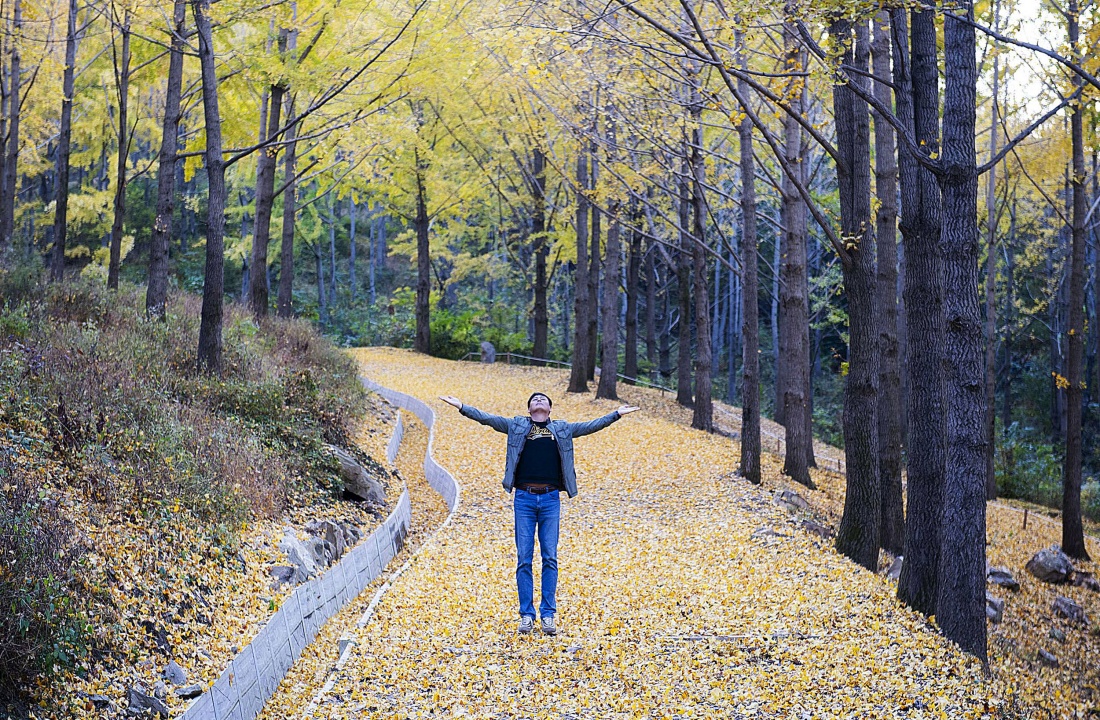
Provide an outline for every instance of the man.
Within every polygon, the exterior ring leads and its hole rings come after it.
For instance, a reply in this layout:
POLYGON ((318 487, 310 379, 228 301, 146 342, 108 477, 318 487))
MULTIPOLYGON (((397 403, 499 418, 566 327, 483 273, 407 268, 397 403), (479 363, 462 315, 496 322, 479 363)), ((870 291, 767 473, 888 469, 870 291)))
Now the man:
POLYGON ((442 400, 459 409, 461 414, 508 436, 506 464, 503 486, 508 493, 514 491, 514 509, 517 562, 516 578, 520 609, 519 634, 533 633, 535 616, 532 565, 535 536, 537 532, 542 558, 542 573, 540 613, 542 633, 556 636, 556 591, 558 575, 557 554, 560 513, 560 491, 565 490, 571 499, 578 493, 573 458, 573 438, 596 432, 639 408, 625 405, 603 417, 583 423, 573 423, 549 419, 552 403, 547 394, 536 392, 528 400, 528 415, 509 418, 485 413, 450 396, 439 396, 442 400))

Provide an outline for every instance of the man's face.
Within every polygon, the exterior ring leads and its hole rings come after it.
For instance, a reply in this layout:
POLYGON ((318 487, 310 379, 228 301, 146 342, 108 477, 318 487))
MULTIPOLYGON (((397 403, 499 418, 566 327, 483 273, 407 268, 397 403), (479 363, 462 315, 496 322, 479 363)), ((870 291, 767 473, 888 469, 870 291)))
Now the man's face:
POLYGON ((549 416, 551 408, 549 399, 543 395, 536 395, 529 401, 529 412, 533 419, 542 420, 549 416))

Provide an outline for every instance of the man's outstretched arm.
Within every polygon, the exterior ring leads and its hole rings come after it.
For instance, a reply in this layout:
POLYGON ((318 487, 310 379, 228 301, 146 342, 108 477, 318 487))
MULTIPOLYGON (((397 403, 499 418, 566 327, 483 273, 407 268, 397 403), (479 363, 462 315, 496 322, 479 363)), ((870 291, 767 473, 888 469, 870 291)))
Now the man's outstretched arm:
POLYGON ((635 406, 622 405, 619 409, 607 415, 590 421, 577 423, 569 423, 569 428, 570 432, 573 437, 578 437, 596 432, 605 428, 623 416, 640 409, 635 406))
POLYGON ((502 433, 508 433, 509 419, 501 416, 485 413, 472 406, 464 404, 456 398, 452 396, 439 396, 441 400, 459 409, 461 414, 502 433))

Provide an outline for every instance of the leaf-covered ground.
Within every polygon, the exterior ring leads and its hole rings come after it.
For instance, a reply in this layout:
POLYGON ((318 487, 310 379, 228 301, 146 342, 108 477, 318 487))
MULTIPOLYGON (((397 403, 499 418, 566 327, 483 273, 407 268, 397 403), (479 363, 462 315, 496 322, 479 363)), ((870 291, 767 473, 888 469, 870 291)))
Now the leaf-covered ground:
POLYGON ((372 622, 355 633, 358 645, 314 716, 328 718, 425 717, 607 718, 612 717, 992 717, 1029 716, 1034 696, 1050 689, 1023 677, 984 679, 979 664, 952 648, 925 619, 899 605, 888 582, 849 563, 832 550, 830 542, 802 530, 799 520, 773 503, 771 492, 782 485, 776 457, 765 457, 765 486, 757 489, 731 476, 738 454, 729 438, 692 431, 666 396, 625 387, 622 396, 644 410, 576 443, 580 496, 564 503, 560 552, 559 637, 517 637, 511 502, 500 486, 504 455, 503 438, 443 405, 435 396, 447 392, 489 412, 519 414, 533 389, 550 393, 556 418, 587 419, 608 412, 618 404, 564 393, 566 377, 558 371, 445 362, 385 348, 357 351, 364 373, 385 385, 426 399, 439 409, 435 455, 464 484, 463 501, 453 523, 425 548, 380 604, 372 622))

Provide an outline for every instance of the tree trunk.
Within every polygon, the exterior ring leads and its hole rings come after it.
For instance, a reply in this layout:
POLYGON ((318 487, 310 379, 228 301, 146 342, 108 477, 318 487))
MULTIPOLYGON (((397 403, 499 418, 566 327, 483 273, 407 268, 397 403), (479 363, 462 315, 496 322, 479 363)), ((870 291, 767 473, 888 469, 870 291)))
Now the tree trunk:
POLYGON ((418 149, 415 154, 417 197, 415 227, 417 242, 417 280, 415 316, 416 322, 416 331, 414 347, 415 351, 426 354, 430 354, 430 285, 431 281, 429 247, 429 218, 427 210, 427 200, 423 174, 426 169, 418 149))
POLYGON ((641 233, 637 226, 638 219, 636 211, 633 218, 634 222, 630 230, 630 240, 626 279, 626 309, 625 328, 624 371, 629 383, 633 384, 638 375, 638 307, 639 279, 641 259, 641 233))
MULTIPOLYGON (((620 243, 621 225, 619 216, 620 204, 617 199, 610 199, 608 203, 608 230, 605 250, 602 305, 601 366, 600 376, 596 392, 596 398, 617 399, 618 344, 619 290, 621 266, 620 259, 620 243)), ((614 120, 609 118, 607 126, 608 148, 615 148, 615 127, 614 120)))
POLYGON ((226 198, 225 169, 222 153, 222 130, 217 91, 217 73, 210 19, 210 0, 191 0, 199 44, 206 139, 205 159, 208 178, 208 210, 203 293, 197 362, 209 373, 220 373, 222 364, 222 336, 224 289, 224 214, 226 198))
MULTIPOLYGON (((293 287, 295 276, 294 240, 295 233, 297 188, 296 173, 296 140, 297 124, 291 124, 287 130, 287 142, 284 161, 284 181, 282 227, 280 253, 280 270, 277 309, 280 318, 290 318, 294 316, 293 299, 293 287)), ((289 96, 286 103, 286 114, 289 119, 294 116, 294 100, 289 96)), ((292 49, 295 45, 296 31, 292 31, 287 46, 292 49)))
MULTIPOLYGON (((904 552, 904 523, 902 478, 901 387, 898 360, 897 319, 897 171, 894 130, 880 114, 874 111, 875 155, 875 187, 879 205, 876 217, 877 285, 880 353, 878 420, 879 468, 882 490, 880 546, 888 552, 898 556, 904 552)), ((873 64, 875 98, 886 107, 892 106, 890 83, 891 73, 889 15, 884 9, 874 17, 873 64)))
POLYGON ((680 238, 677 272, 677 287, 679 318, 678 327, 677 402, 686 407, 693 407, 691 352, 691 318, 692 298, 691 291, 692 255, 691 229, 693 208, 691 186, 688 181, 691 171, 690 163, 685 142, 685 154, 682 160, 680 177, 678 178, 680 238))
POLYGON ((701 106, 696 89, 693 85, 693 123, 691 149, 692 189, 692 232, 694 239, 692 250, 694 277, 693 291, 696 326, 695 390, 692 428, 713 433, 712 366, 713 356, 711 342, 707 264, 707 256, 705 246, 707 209, 704 189, 706 184, 705 163, 702 150, 703 136, 701 122, 701 106))
MULTIPOLYGON (((995 446, 996 336, 996 315, 995 298, 997 221, 996 204, 996 166, 992 166, 988 172, 986 180, 987 246, 985 289, 985 364, 986 406, 985 424, 988 441, 986 460, 986 496, 990 501, 997 498, 997 487, 994 464, 995 446)), ((990 161, 996 156, 998 147, 999 125, 999 54, 994 44, 993 55, 993 80, 991 110, 990 161)), ((999 28, 1000 2, 994 0, 994 30, 999 28)))
POLYGON ((577 259, 575 272, 574 329, 574 337, 572 359, 568 392, 587 392, 587 364, 589 352, 588 319, 592 310, 589 298, 588 263, 588 215, 589 205, 586 191, 588 184, 588 157, 582 146, 578 151, 576 166, 576 203, 575 222, 577 259))
POLYGON ((146 311, 149 316, 164 320, 168 281, 168 263, 175 195, 178 139, 183 68, 184 38, 186 19, 186 0, 174 0, 172 34, 161 142, 159 154, 157 199, 155 221, 152 229, 146 300, 146 311))
MULTIPOLYGON (((944 254, 945 372, 947 392, 947 468, 945 476, 940 579, 936 618, 944 634, 963 649, 985 661, 987 624, 985 610, 986 568, 986 455, 988 440, 985 427, 984 340, 978 298, 979 278, 977 212, 977 174, 975 148, 976 68, 974 27, 949 15, 944 20, 945 87, 944 92, 942 164, 943 224, 941 243, 944 254)), ((973 21, 973 7, 964 0, 955 11, 973 21)))
MULTIPOLYGON (((532 194, 533 208, 532 225, 533 245, 535 257, 534 320, 534 336, 533 355, 538 358, 547 357, 549 323, 547 301, 547 257, 549 249, 546 242, 545 156, 541 148, 535 148, 533 152, 532 194)), ((544 363, 535 362, 540 365, 544 363)))
POLYGON ((661 307, 660 328, 658 340, 658 351, 659 373, 663 383, 671 376, 671 308, 668 289, 670 284, 669 277, 669 268, 666 262, 659 262, 656 269, 658 282, 661 287, 660 298, 661 307))
POLYGON ((648 239, 644 261, 646 293, 645 329, 646 337, 646 357, 651 368, 657 364, 656 325, 657 282, 656 273, 656 256, 657 252, 655 239, 648 239))
MULTIPOLYGON (((259 319, 267 316, 269 308, 269 291, 266 272, 268 264, 268 247, 270 239, 270 225, 274 202, 275 180, 277 161, 277 149, 273 146, 259 151, 258 159, 255 207, 256 216, 253 228, 253 240, 251 258, 252 273, 249 290, 249 305, 253 316, 259 319)), ((275 83, 270 86, 267 123, 261 142, 274 138, 282 123, 281 113, 286 87, 281 83, 275 83)), ((278 43, 280 56, 285 55, 289 32, 284 28, 280 31, 278 43)))
POLYGON ((356 201, 353 193, 349 193, 348 202, 349 219, 350 223, 349 232, 349 287, 351 304, 355 304, 357 286, 356 273, 357 239, 356 240, 357 210, 356 201))
MULTIPOLYGON (((780 233, 780 265, 776 269, 781 277, 778 289, 778 361, 776 377, 776 415, 785 426, 785 448, 783 472, 797 482, 810 488, 816 488, 809 475, 808 459, 812 453, 812 440, 806 420, 809 401, 809 357, 808 336, 809 324, 807 262, 807 209, 793 180, 784 172, 782 178, 782 211, 784 228, 780 233)), ((808 177, 803 159, 801 125, 788 113, 783 120, 786 162, 804 184, 808 177)), ((804 53, 793 23, 788 22, 783 25, 785 65, 789 73, 806 68, 804 53)), ((794 112, 803 113, 803 95, 793 79, 787 90, 794 112)), ((788 6, 788 14, 795 9, 788 6)))
POLYGON ((64 276, 70 165, 72 122, 72 102, 74 90, 75 68, 75 60, 77 48, 77 0, 69 0, 68 9, 60 123, 60 130, 57 148, 55 207, 55 214, 53 234, 54 243, 51 257, 50 280, 54 282, 63 280, 64 276))
POLYGON ((12 44, 10 66, 10 79, 7 147, 0 147, 0 153, 6 153, 3 165, 3 175, 0 179, 0 252, 12 249, 14 230, 14 211, 18 173, 18 164, 20 144, 21 96, 21 59, 20 40, 22 36, 22 0, 13 0, 12 11, 12 44))
POLYGON ((338 221, 337 211, 338 205, 334 195, 331 195, 329 202, 329 233, 330 267, 331 270, 329 299, 330 305, 336 306, 337 296, 337 274, 336 241, 336 228, 338 221))
MULTIPOLYGON (((1084 321, 1086 258, 1086 236, 1084 222, 1086 212, 1085 183, 1087 178, 1084 161, 1084 149, 1081 104, 1076 102, 1071 108, 1072 182, 1072 233, 1068 320, 1068 350, 1066 404, 1067 427, 1063 476, 1062 523, 1062 549, 1069 556, 1082 560, 1089 560, 1084 538, 1081 511, 1082 461, 1082 388, 1084 383, 1083 362, 1085 325, 1084 321)), ((1079 0, 1069 0, 1067 16, 1069 25, 1069 40, 1075 57, 1079 57, 1079 0)), ((1083 88, 1083 80, 1074 74, 1074 83, 1077 88, 1083 88)))
POLYGON ((119 111, 117 136, 118 148, 113 215, 111 234, 107 285, 108 289, 118 289, 121 258, 121 249, 124 221, 127 177, 126 173, 129 150, 128 107, 128 99, 130 76, 130 42, 131 38, 130 23, 130 13, 127 8, 119 29, 122 37, 121 59, 115 57, 115 72, 117 84, 119 111))
POLYGON ((324 254, 319 239, 313 247, 317 278, 318 290, 319 318, 322 325, 328 324, 329 319, 328 310, 329 302, 326 289, 324 265, 324 254))
MULTIPOLYGON (((747 115, 741 119, 739 129, 740 151, 742 235, 741 249, 742 263, 742 419, 739 474, 753 484, 761 484, 761 457, 759 369, 759 305, 755 181, 755 173, 752 143, 753 124, 747 115)), ((738 79, 739 91, 742 97, 749 97, 749 88, 744 80, 738 79)), ((738 31, 734 40, 740 47, 744 36, 738 31)), ((738 58, 739 65, 745 66, 746 61, 743 55, 738 58)))
MULTIPOLYGON (((849 241, 849 260, 842 265, 849 312, 849 369, 845 387, 843 426, 847 480, 844 511, 838 531, 836 544, 839 551, 872 572, 877 571, 881 506, 878 447, 878 324, 876 314, 875 248, 870 203, 870 130, 867 104, 845 83, 834 86, 834 110, 842 171, 838 172, 842 233, 849 241)), ((869 41, 866 20, 853 25, 844 19, 831 23, 830 36, 842 44, 845 60, 860 73, 868 69, 869 41)), ((847 82, 868 85, 863 78, 853 74, 847 82)))
MULTIPOLYGON (((585 367, 588 382, 594 380, 597 361, 598 341, 598 327, 600 311, 601 215, 599 208, 594 205, 591 208, 591 230, 589 238, 590 248, 588 271, 588 288, 589 308, 587 313, 588 323, 588 359, 585 367)), ((596 142, 592 141, 589 154, 590 162, 590 187, 593 191, 597 190, 599 166, 597 152, 598 147, 596 142)))
MULTIPOLYGON (((941 197, 934 176, 906 151, 899 154, 902 205, 900 228, 903 236, 905 261, 903 300, 907 309, 920 309, 907 315, 908 423, 908 448, 905 556, 898 586, 898 598, 925 615, 935 615, 941 542, 941 530, 946 449, 946 415, 943 373, 943 273, 939 242, 941 230, 941 197)), ((933 11, 912 11, 912 62, 906 46, 906 10, 891 10, 894 40, 894 78, 899 116, 913 128, 913 137, 927 155, 939 152, 938 104, 939 98, 935 17, 933 11)))

